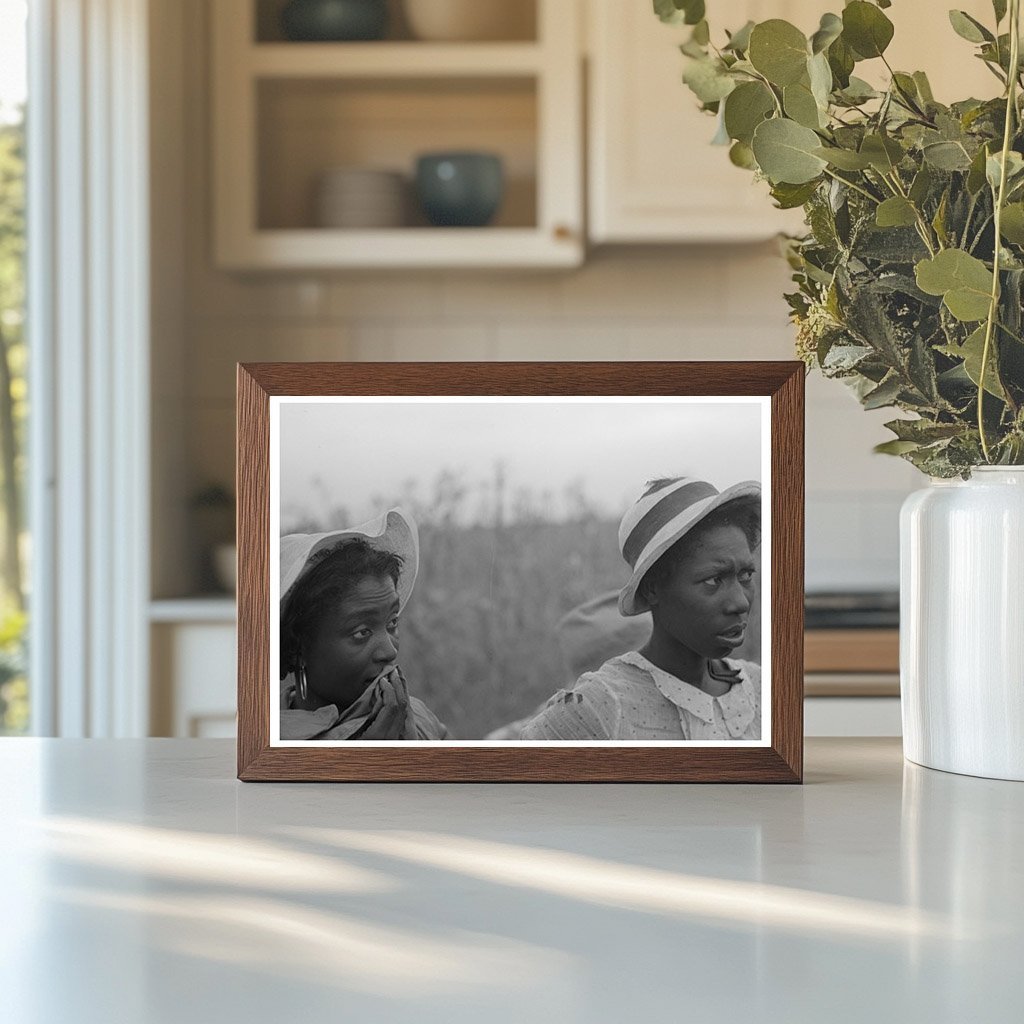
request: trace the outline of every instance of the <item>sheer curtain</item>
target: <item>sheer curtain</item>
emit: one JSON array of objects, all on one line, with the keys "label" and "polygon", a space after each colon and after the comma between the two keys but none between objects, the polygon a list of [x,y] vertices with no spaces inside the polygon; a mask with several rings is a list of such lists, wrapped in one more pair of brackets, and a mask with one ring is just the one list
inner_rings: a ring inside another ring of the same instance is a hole
[{"label": "sheer curtain", "polygon": [[30,478],[33,549],[30,660],[35,731],[43,736],[145,736],[148,722],[148,536],[149,360],[148,53],[146,0],[34,0],[29,6],[29,92],[32,104],[28,135],[29,213],[28,303],[32,404]]}]

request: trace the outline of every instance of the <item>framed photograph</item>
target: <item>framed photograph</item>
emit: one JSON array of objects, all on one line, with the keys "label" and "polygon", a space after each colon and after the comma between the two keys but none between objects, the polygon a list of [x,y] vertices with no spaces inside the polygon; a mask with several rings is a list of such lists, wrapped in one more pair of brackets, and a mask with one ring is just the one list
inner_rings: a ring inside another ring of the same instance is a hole
[{"label": "framed photograph", "polygon": [[238,366],[238,776],[244,781],[799,782],[802,777],[803,531],[803,366],[798,362],[606,363],[334,363],[246,364]]}]

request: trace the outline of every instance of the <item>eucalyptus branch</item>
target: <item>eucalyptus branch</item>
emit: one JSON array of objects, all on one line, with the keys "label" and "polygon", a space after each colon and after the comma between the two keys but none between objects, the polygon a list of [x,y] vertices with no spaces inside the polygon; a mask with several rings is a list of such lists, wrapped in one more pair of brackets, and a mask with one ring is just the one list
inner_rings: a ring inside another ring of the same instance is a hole
[{"label": "eucalyptus branch", "polygon": [[879,199],[855,183],[841,177],[830,170],[826,167],[823,172],[829,177],[866,197],[877,206],[880,202]]},{"label": "eucalyptus branch", "polygon": [[961,247],[965,247],[967,240],[967,236],[974,213],[977,201],[977,195],[980,194],[976,192],[970,199],[968,210],[965,220],[964,225],[963,237],[961,239]]},{"label": "eucalyptus branch", "polygon": [[991,454],[984,421],[984,402],[986,375],[991,352],[993,334],[998,312],[999,290],[999,278],[1001,267],[1001,225],[1003,208],[1005,200],[1008,160],[1013,134],[1012,129],[1016,114],[1016,90],[1018,85],[1019,63],[1019,22],[1020,0],[1010,0],[1010,13],[1009,31],[1011,48],[1006,101],[1006,109],[998,190],[995,197],[994,224],[995,237],[992,281],[989,310],[986,322],[978,386],[978,417],[979,435],[984,456],[987,462],[992,463]]},{"label": "eucalyptus branch", "polygon": [[988,226],[993,219],[993,214],[987,214],[984,219],[973,240],[969,247],[968,252],[973,253]]},{"label": "eucalyptus branch", "polygon": [[1024,344],[1024,337],[1022,337],[1011,329],[1004,323],[1000,320],[997,319],[996,326],[1001,330],[1019,343]]},{"label": "eucalyptus branch", "polygon": [[756,70],[752,73],[757,80],[761,81],[763,85],[767,88],[774,102],[777,116],[781,117],[785,116],[781,101],[770,81]]},{"label": "eucalyptus branch", "polygon": [[882,175],[883,179],[887,181],[899,196],[908,202],[914,213],[917,222],[916,226],[917,232],[928,250],[930,255],[934,257],[936,250],[935,246],[942,248],[940,241],[936,235],[933,246],[931,229],[917,205],[911,201],[900,180],[897,172],[894,168],[891,176]]},{"label": "eucalyptus branch", "polygon": [[912,111],[927,121],[927,114],[899,84],[896,79],[896,73],[889,63],[884,54],[880,54],[881,58],[890,75],[890,88],[895,90],[906,108]]}]

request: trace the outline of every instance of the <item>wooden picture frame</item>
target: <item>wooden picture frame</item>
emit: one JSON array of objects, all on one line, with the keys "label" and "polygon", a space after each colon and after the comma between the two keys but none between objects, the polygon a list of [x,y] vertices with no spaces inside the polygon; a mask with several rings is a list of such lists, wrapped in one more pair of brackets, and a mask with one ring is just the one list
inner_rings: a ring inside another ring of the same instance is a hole
[{"label": "wooden picture frame", "polygon": [[[237,372],[238,615],[238,778],[244,781],[641,782],[801,782],[803,757],[804,367],[797,361],[775,362],[511,363],[297,363],[239,364]],[[762,432],[763,462],[771,476],[763,507],[771,515],[763,542],[769,633],[770,667],[769,713],[770,735],[760,736],[760,745],[695,745],[687,741],[659,745],[472,742],[429,744],[400,741],[394,743],[281,746],[271,735],[273,687],[271,631],[277,628],[277,610],[271,607],[271,530],[272,401],[366,401],[373,396],[392,401],[477,401],[523,401],[534,395],[541,401],[629,401],[760,402],[768,429]]]}]

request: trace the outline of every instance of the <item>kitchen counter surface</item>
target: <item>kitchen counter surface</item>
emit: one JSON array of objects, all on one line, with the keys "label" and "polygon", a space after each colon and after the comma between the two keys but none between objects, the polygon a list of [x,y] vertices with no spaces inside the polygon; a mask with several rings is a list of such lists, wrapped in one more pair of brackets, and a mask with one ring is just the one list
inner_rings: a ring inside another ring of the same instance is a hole
[{"label": "kitchen counter surface", "polygon": [[517,1022],[732,1021],[785,1022],[990,1022],[1019,1020],[1024,1006],[1024,785],[942,774],[902,762],[899,740],[808,740],[805,786],[242,785],[234,780],[234,745],[229,741],[0,740],[0,868],[4,884],[0,978],[5,1022],[39,1022],[316,1021]]}]

